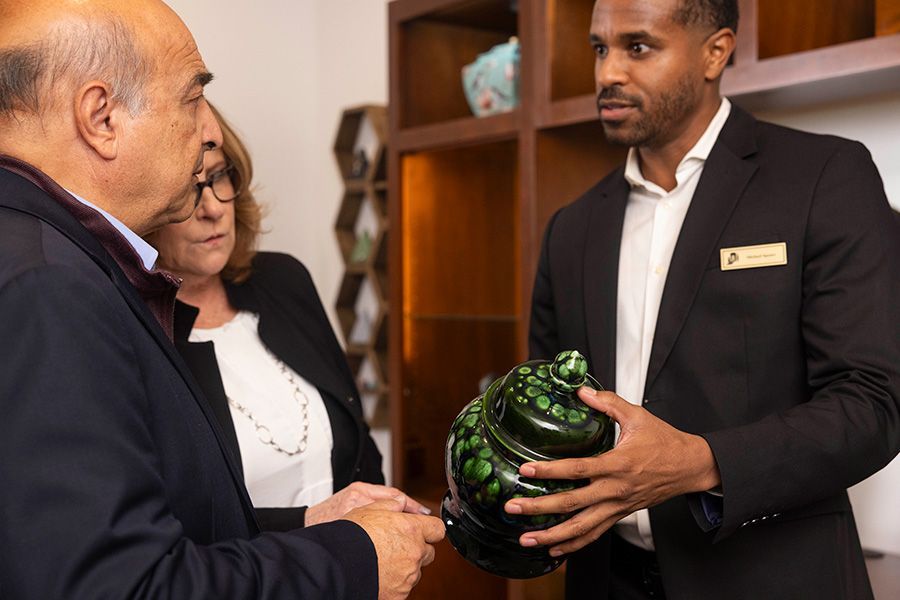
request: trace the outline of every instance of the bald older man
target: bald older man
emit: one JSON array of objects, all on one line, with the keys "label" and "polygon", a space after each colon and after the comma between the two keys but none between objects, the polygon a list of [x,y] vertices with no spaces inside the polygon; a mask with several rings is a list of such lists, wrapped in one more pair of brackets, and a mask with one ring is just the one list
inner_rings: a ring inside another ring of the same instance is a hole
[{"label": "bald older man", "polygon": [[222,134],[202,94],[211,78],[189,32],[173,12],[157,0],[0,1],[0,339],[3,343],[0,377],[0,598],[404,598],[433,557],[432,543],[444,536],[439,519],[403,513],[403,499],[355,510],[340,521],[303,530],[260,534],[242,481],[199,390],[169,341],[176,281],[152,268],[157,254],[138,237],[192,213],[204,151],[221,143]]}]

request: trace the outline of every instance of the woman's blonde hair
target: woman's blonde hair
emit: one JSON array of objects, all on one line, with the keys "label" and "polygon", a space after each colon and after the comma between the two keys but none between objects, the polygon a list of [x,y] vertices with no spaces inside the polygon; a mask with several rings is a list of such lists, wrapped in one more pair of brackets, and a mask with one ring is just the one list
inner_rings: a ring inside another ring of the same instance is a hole
[{"label": "woman's blonde hair", "polygon": [[222,148],[226,161],[234,165],[232,176],[232,182],[239,195],[234,199],[235,223],[235,246],[221,274],[223,279],[235,283],[242,283],[250,276],[259,236],[262,231],[261,224],[263,213],[262,207],[255,199],[252,189],[253,166],[250,156],[245,146],[234,130],[218,109],[210,103],[210,107],[221,127],[224,142]]}]

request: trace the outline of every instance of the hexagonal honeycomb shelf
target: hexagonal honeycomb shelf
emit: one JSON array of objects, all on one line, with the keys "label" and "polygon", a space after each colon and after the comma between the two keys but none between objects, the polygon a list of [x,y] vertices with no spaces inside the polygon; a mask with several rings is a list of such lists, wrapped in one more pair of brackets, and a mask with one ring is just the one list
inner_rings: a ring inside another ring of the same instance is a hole
[{"label": "hexagonal honeycomb shelf", "polygon": [[388,315],[387,286],[387,235],[388,231],[386,166],[387,112],[384,106],[362,106],[344,110],[334,144],[335,159],[344,183],[344,190],[334,227],[345,269],[335,305],[346,347],[347,356],[361,395],[366,417],[372,427],[387,426],[387,321]]}]

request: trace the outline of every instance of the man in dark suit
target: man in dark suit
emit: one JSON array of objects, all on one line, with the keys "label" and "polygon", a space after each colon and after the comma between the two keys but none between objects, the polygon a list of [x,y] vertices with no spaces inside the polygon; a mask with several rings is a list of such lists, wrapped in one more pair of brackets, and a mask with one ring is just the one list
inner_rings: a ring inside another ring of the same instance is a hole
[{"label": "man in dark suit", "polygon": [[523,465],[525,476],[591,480],[585,488],[553,496],[509,501],[509,513],[576,513],[570,520],[549,530],[522,535],[523,546],[546,545],[552,554],[568,554],[568,598],[867,598],[871,592],[846,489],[885,466],[900,449],[900,315],[898,311],[898,236],[878,173],[863,145],[831,136],[816,136],[760,122],[719,96],[719,80],[733,50],[738,13],[735,0],[597,0],[591,30],[600,116],[608,140],[631,147],[626,163],[552,218],[545,233],[533,295],[530,352],[544,359],[564,349],[577,349],[589,356],[595,376],[616,393],[580,391],[581,399],[613,417],[622,429],[615,449],[599,457]]},{"label": "man in dark suit", "polygon": [[222,134],[202,94],[210,77],[188,31],[173,12],[156,0],[41,0],[25,3],[0,0],[0,339],[4,345],[0,369],[0,489],[0,597],[5,599],[86,598],[404,598],[433,557],[432,543],[444,536],[439,519],[403,513],[403,501],[387,500],[351,512],[333,523],[280,533],[260,533],[246,492],[212,413],[171,342],[173,304],[178,282],[153,267],[156,252],[137,236],[192,214],[204,151],[222,142]]}]

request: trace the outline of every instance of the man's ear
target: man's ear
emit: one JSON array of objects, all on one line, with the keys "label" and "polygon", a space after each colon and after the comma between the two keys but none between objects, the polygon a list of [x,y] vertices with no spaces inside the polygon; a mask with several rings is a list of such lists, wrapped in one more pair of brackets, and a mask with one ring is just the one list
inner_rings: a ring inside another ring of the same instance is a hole
[{"label": "man's ear", "polygon": [[735,48],[736,42],[735,33],[729,28],[722,28],[710,36],[705,43],[706,55],[706,62],[704,75],[707,81],[713,81],[719,78],[727,65],[730,58]]},{"label": "man's ear", "polygon": [[92,148],[103,159],[112,160],[117,157],[122,125],[121,118],[124,107],[117,102],[113,100],[109,84],[102,81],[96,80],[85,83],[78,89],[75,99],[75,121],[78,132],[85,143]]}]

